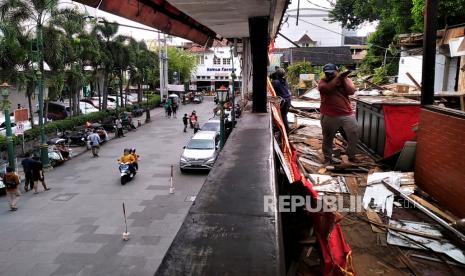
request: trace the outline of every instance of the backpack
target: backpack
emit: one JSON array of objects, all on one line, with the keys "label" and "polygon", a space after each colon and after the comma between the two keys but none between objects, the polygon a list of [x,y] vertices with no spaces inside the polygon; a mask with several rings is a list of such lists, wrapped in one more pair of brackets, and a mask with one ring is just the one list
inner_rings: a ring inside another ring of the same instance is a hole
[{"label": "backpack", "polygon": [[17,187],[17,183],[14,181],[7,181],[5,178],[3,181],[6,188],[9,189],[15,189]]}]

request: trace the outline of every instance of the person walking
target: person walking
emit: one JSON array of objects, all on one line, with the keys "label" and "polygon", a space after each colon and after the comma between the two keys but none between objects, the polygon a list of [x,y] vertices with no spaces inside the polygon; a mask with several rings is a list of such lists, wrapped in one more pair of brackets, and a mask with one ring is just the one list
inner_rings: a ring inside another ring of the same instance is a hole
[{"label": "person walking", "polygon": [[32,170],[34,183],[33,191],[34,189],[34,194],[38,194],[38,182],[40,181],[45,191],[47,191],[51,189],[46,186],[43,170],[43,163],[37,160],[33,160],[35,161],[32,166]]},{"label": "person walking", "polygon": [[340,163],[340,160],[333,158],[332,153],[334,136],[338,130],[343,129],[347,137],[348,145],[346,151],[350,162],[357,162],[355,157],[358,140],[358,129],[357,122],[353,113],[349,96],[355,94],[355,87],[351,80],[347,77],[350,72],[339,73],[339,69],[336,65],[329,63],[324,66],[323,70],[325,77],[320,80],[318,84],[318,90],[320,91],[321,103],[320,108],[323,139],[322,149],[324,155],[325,163]]},{"label": "person walking", "polygon": [[172,109],[173,117],[176,118],[177,118],[177,107],[178,109],[177,103],[173,103],[172,105]]},{"label": "person walking", "polygon": [[124,135],[123,128],[123,124],[121,118],[118,116],[115,121],[115,123],[117,131],[116,136],[117,134],[117,138],[124,137],[125,137]]},{"label": "person walking", "polygon": [[96,129],[94,129],[92,135],[91,133],[88,137],[89,142],[90,140],[90,144],[92,152],[94,158],[97,157],[99,157],[99,152],[101,140],[99,134],[98,134]]},{"label": "person walking", "polygon": [[34,184],[32,172],[32,163],[35,162],[31,157],[31,154],[26,152],[25,157],[21,162],[22,168],[23,166],[23,171],[25,175],[25,178],[24,189],[26,192],[33,189]]},{"label": "person walking", "polygon": [[277,95],[281,98],[280,107],[281,114],[282,118],[286,131],[287,132],[289,132],[289,128],[287,116],[289,109],[291,105],[291,96],[289,92],[288,85],[288,84],[285,78],[285,73],[284,69],[280,68],[278,68],[274,74],[275,79],[272,81],[272,85]]},{"label": "person walking", "polygon": [[182,119],[184,125],[184,129],[183,132],[187,132],[188,121],[189,119],[187,114],[184,114],[184,117]]},{"label": "person walking", "polygon": [[3,178],[3,181],[5,186],[10,208],[10,211],[16,211],[17,209],[16,205],[19,199],[18,194],[18,188],[20,184],[20,181],[18,176],[11,167],[7,167],[6,172]]},{"label": "person walking", "polygon": [[200,127],[197,119],[194,124],[194,134],[198,132],[200,129]]},{"label": "person walking", "polygon": [[172,114],[172,106],[170,103],[167,108],[168,116],[168,118],[171,118]]}]

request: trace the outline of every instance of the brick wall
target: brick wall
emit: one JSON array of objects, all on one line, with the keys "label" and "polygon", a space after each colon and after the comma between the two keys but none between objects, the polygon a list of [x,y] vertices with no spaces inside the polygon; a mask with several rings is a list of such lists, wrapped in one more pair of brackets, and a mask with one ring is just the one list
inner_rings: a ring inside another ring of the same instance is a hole
[{"label": "brick wall", "polygon": [[417,185],[436,199],[445,207],[450,211],[461,218],[465,218],[465,117],[447,115],[433,111],[422,109],[420,115],[417,150],[416,151],[415,177]]}]

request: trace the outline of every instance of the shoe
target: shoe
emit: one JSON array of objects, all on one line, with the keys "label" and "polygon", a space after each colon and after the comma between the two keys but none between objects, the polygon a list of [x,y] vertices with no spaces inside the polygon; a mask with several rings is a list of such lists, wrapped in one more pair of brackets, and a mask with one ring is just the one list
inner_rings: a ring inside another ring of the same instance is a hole
[{"label": "shoe", "polygon": [[29,191],[28,187],[25,186],[24,188],[25,192],[28,192]]},{"label": "shoe", "polygon": [[45,191],[47,191],[51,189],[52,188],[45,188]]},{"label": "shoe", "polygon": [[32,194],[38,194],[40,192],[35,192]]}]

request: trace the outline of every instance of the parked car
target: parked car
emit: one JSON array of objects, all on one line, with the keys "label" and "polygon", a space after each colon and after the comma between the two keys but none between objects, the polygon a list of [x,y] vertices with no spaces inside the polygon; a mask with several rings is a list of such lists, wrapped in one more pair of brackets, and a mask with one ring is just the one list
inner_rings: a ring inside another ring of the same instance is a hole
[{"label": "parked car", "polygon": [[[65,119],[70,115],[69,108],[64,105],[64,104],[56,102],[48,102],[48,109],[47,118],[50,120],[60,120]],[[45,107],[44,110],[45,112]]]},{"label": "parked car", "polygon": [[86,102],[81,102],[83,101],[79,102],[79,107],[82,114],[89,114],[95,112],[96,112],[100,111],[91,104]]},{"label": "parked car", "polygon": [[[11,124],[12,134],[14,135],[16,131],[17,124],[14,121],[14,117],[11,117]],[[5,122],[2,122],[0,125],[0,134],[6,135],[6,126]],[[24,123],[23,121],[23,129],[24,131],[30,129],[31,127],[31,125],[29,121],[25,121]]]},{"label": "parked car", "polygon": [[212,118],[204,124],[201,128],[202,131],[214,131],[218,133],[220,132],[220,119],[218,118]]},{"label": "parked car", "polygon": [[219,139],[218,133],[214,131],[200,131],[194,135],[185,147],[183,152],[180,158],[180,168],[181,172],[185,172],[187,170],[210,170],[213,166],[216,160],[218,153],[218,147],[217,147]]},{"label": "parked car", "polygon": [[[116,109],[116,103],[113,101],[109,101],[111,100],[107,101],[107,109],[113,110]],[[92,97],[91,99],[94,106],[97,107],[98,107],[99,103],[99,97]],[[100,102],[103,102],[103,97],[100,97]]]}]

